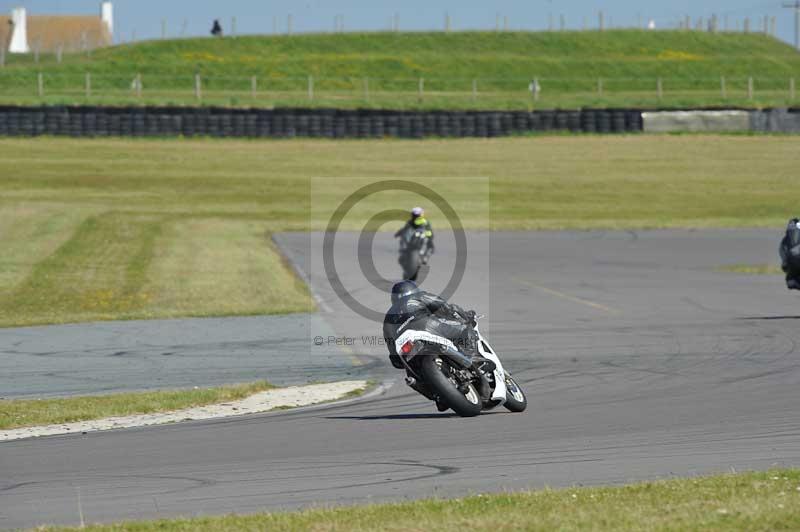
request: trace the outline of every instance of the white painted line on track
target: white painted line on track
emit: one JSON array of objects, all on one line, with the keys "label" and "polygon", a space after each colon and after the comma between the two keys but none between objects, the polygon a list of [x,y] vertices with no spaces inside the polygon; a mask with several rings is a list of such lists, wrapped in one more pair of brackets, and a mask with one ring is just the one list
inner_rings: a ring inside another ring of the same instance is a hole
[{"label": "white painted line on track", "polygon": [[570,295],[544,286],[542,286],[525,279],[515,278],[514,281],[536,289],[551,295],[576,303],[612,314],[617,315],[621,314],[621,311],[600,303]]}]

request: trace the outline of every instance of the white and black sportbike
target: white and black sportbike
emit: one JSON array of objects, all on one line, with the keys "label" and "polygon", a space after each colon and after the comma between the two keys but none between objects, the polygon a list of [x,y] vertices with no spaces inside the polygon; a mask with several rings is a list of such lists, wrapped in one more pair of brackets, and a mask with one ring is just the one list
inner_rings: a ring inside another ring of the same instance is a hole
[{"label": "white and black sportbike", "polygon": [[451,340],[424,330],[405,330],[395,341],[396,352],[407,372],[406,383],[426,397],[435,401],[441,410],[448,408],[463,417],[470,417],[501,405],[513,412],[521,412],[526,409],[527,399],[522,389],[510,374],[505,371],[499,358],[478,330],[477,321],[474,328],[478,336],[477,349],[479,357],[466,356]]}]

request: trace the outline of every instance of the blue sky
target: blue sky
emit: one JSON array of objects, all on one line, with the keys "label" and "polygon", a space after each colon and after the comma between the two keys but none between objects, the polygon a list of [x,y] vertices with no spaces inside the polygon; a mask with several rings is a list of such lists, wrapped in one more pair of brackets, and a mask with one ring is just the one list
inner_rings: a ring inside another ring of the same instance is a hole
[{"label": "blue sky", "polygon": [[[793,11],[781,8],[782,1],[736,0],[675,0],[669,1],[613,0],[496,0],[492,2],[473,0],[409,0],[390,2],[362,0],[311,0],[299,1],[277,0],[268,1],[248,0],[204,1],[189,0],[116,0],[115,5],[116,38],[129,41],[135,33],[136,39],[160,37],[163,19],[169,36],[190,35],[207,35],[213,18],[219,18],[226,31],[230,30],[232,16],[236,18],[237,33],[272,33],[275,24],[280,32],[286,31],[288,14],[292,14],[293,28],[295,32],[332,31],[336,15],[343,15],[346,29],[378,30],[388,28],[393,14],[398,13],[401,30],[442,29],[446,13],[450,14],[452,29],[493,29],[499,13],[501,22],[507,17],[511,29],[546,30],[551,16],[557,28],[562,14],[568,27],[580,28],[585,20],[594,26],[597,22],[597,12],[602,9],[608,22],[616,26],[635,26],[638,20],[654,19],[660,28],[673,27],[686,15],[691,15],[694,20],[717,13],[720,17],[727,16],[732,29],[746,17],[751,17],[753,26],[761,26],[756,20],[766,15],[777,17],[778,37],[790,42],[794,40]],[[31,13],[50,14],[98,14],[100,0],[0,0],[0,12],[8,13],[16,5],[26,6]]]}]

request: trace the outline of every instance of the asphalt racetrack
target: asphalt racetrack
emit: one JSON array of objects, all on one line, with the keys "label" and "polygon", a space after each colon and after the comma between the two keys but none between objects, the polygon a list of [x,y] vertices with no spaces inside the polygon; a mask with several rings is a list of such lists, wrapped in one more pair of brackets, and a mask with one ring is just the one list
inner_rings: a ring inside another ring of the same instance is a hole
[{"label": "asphalt racetrack", "polygon": [[324,353],[310,353],[307,346],[308,329],[326,330],[327,325],[319,315],[296,314],[285,316],[269,316],[106,322],[39,327],[0,329],[0,354],[3,364],[0,374],[0,398],[15,399],[37,397],[80,395],[201,386],[206,387],[268,378],[275,385],[301,384],[313,380],[341,380],[343,376],[361,376],[371,369],[364,364],[356,365],[338,350],[331,349]]},{"label": "asphalt racetrack", "polygon": [[[782,277],[715,272],[720,265],[776,263],[780,230],[711,230],[707,231],[469,233],[466,274],[452,300],[487,314],[481,325],[500,356],[528,392],[529,408],[525,413],[490,412],[468,420],[437,412],[431,403],[398,382],[384,393],[351,403],[224,420],[0,443],[0,528],[24,527],[45,523],[79,523],[81,512],[86,522],[286,509],[316,505],[362,503],[547,486],[594,485],[737,470],[800,466],[800,294],[786,291]],[[371,335],[380,335],[380,325],[354,313],[332,292],[325,274],[320,235],[286,234],[275,239],[311,283],[328,326],[307,330],[308,357],[323,356],[331,342],[372,369],[375,380],[399,379],[399,373],[376,361],[386,359],[385,347],[370,344]],[[371,308],[385,310],[387,298],[365,278],[353,251],[356,235],[339,234],[334,257],[341,282],[354,299]],[[441,233],[425,287],[438,292],[448,283],[456,253],[451,235]],[[377,234],[372,248],[376,271],[388,278],[397,274],[395,243],[389,234]],[[321,335],[323,346],[315,346],[312,337]]]}]

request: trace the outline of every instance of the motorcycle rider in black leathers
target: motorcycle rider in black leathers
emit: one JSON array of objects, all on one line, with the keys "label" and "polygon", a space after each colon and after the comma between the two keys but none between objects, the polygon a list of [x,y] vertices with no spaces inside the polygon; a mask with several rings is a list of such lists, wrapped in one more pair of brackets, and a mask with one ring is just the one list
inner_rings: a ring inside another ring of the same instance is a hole
[{"label": "motorcycle rider in black leathers", "polygon": [[786,275],[786,280],[787,288],[800,290],[800,256],[792,254],[792,249],[800,246],[800,219],[794,218],[789,221],[785,235],[781,242],[780,247],[781,266]]},{"label": "motorcycle rider in black leathers", "polygon": [[[476,316],[474,311],[467,311],[457,305],[449,303],[439,296],[419,289],[414,281],[400,281],[393,286],[391,295],[392,305],[385,317],[383,327],[383,335],[388,348],[390,361],[395,368],[401,369],[405,368],[396,351],[395,341],[405,330],[422,330],[451,340],[462,353],[474,359],[480,358],[477,351],[478,335],[474,328]],[[412,385],[418,391],[430,399],[434,399],[426,390]],[[440,410],[448,408],[437,404]]]}]

